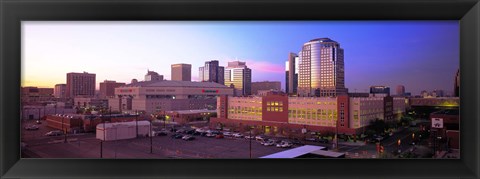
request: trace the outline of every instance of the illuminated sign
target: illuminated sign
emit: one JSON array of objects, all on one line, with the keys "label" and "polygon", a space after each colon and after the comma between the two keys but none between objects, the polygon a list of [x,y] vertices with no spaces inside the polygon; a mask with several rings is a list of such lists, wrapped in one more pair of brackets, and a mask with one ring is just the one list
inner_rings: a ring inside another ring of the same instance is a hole
[{"label": "illuminated sign", "polygon": [[202,93],[219,93],[219,90],[208,90],[202,89]]}]

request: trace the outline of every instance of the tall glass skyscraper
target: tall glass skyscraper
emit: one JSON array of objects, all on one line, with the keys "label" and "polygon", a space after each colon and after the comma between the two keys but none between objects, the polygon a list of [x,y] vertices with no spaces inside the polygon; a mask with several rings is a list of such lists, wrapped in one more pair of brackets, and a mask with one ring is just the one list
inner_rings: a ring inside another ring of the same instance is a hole
[{"label": "tall glass skyscraper", "polygon": [[344,74],[344,52],[339,43],[328,38],[320,38],[311,40],[303,45],[302,49],[299,54],[300,59],[299,64],[298,91],[299,96],[317,96],[326,97],[330,96],[333,97],[339,94],[345,94],[347,91],[345,87]]}]

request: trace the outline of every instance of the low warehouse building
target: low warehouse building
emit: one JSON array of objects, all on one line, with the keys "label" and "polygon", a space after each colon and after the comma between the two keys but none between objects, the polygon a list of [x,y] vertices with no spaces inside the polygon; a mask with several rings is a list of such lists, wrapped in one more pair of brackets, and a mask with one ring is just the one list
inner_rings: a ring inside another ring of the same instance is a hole
[{"label": "low warehouse building", "polygon": [[137,127],[138,129],[138,136],[147,136],[149,135],[150,127],[150,122],[148,121],[138,121],[138,124],[135,120],[131,122],[127,122],[109,123],[102,123],[97,125],[96,130],[96,138],[102,140],[106,141],[110,141],[135,138],[137,137]]}]

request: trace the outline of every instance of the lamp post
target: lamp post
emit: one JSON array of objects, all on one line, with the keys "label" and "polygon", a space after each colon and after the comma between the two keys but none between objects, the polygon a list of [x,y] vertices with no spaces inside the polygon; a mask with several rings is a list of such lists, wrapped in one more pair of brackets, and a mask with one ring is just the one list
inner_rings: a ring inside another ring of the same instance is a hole
[{"label": "lamp post", "polygon": [[136,127],[136,138],[138,138],[138,111],[137,110],[135,111],[136,119],[135,117]]},{"label": "lamp post", "polygon": [[249,127],[249,146],[250,156],[250,160],[252,157],[252,138],[251,134],[252,130],[250,126]]},{"label": "lamp post", "polygon": [[401,141],[399,138],[397,141],[397,147],[398,145],[397,149],[399,154],[401,153],[400,144],[401,146]]}]

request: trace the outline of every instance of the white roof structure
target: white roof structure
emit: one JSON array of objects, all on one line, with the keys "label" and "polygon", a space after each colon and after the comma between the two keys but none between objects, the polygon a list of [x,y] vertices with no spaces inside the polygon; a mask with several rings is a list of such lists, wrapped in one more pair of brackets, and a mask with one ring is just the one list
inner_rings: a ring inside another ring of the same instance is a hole
[{"label": "white roof structure", "polygon": [[322,156],[326,156],[334,158],[338,158],[345,155],[344,153],[335,152],[331,151],[318,150],[314,151],[313,151],[309,153],[314,154]]},{"label": "white roof structure", "polygon": [[[105,129],[103,128],[105,125],[105,128],[114,128],[120,126],[135,126],[137,125],[136,121],[132,121],[130,122],[124,122],[108,123],[101,123],[96,126],[97,129]],[[150,122],[148,121],[138,121],[138,126],[146,126],[150,125]]]},{"label": "white roof structure", "polygon": [[315,151],[324,149],[326,147],[309,145],[305,145],[300,147],[299,147],[284,151],[261,157],[259,158],[293,158],[307,154],[312,152]]}]

